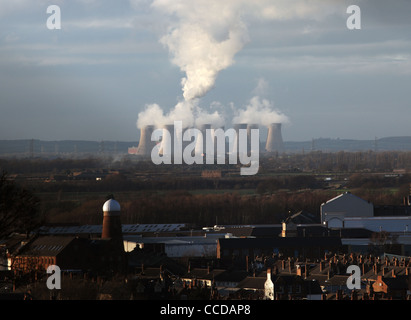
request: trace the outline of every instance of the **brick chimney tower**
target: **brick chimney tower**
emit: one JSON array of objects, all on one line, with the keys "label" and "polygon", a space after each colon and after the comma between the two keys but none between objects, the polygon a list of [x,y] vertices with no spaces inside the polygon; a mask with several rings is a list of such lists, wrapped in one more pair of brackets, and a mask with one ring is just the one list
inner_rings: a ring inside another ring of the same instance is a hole
[{"label": "brick chimney tower", "polygon": [[101,239],[103,247],[104,248],[101,253],[105,259],[105,263],[99,266],[104,269],[122,273],[126,271],[127,265],[127,261],[124,248],[122,232],[122,227],[120,217],[121,210],[120,205],[111,195],[110,198],[103,204],[103,222]]},{"label": "brick chimney tower", "polygon": [[121,210],[120,205],[113,197],[104,203],[103,208],[103,223],[101,239],[111,239],[122,240],[122,227],[120,217],[120,212]]}]

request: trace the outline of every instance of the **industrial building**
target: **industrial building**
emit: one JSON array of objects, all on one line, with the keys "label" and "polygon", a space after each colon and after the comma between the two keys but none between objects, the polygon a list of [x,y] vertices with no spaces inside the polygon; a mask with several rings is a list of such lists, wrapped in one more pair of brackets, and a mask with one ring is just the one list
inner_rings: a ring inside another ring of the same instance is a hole
[{"label": "industrial building", "polygon": [[372,217],[374,213],[374,209],[373,204],[366,201],[354,195],[349,192],[346,192],[334,198],[333,198],[322,204],[320,209],[321,219],[321,223],[328,226],[330,228],[339,228],[344,227],[344,221],[346,217]]},{"label": "industrial building", "polygon": [[46,270],[49,265],[58,265],[61,270],[91,270],[105,272],[109,271],[122,272],[126,270],[127,264],[124,248],[120,217],[120,205],[115,199],[108,199],[103,206],[103,221],[102,230],[98,237],[62,234],[57,232],[53,233],[44,234],[37,232],[27,236],[18,243],[6,248],[7,269],[17,272],[25,272]]},{"label": "industrial building", "polygon": [[384,231],[404,235],[408,235],[408,227],[411,226],[411,210],[401,210],[402,214],[397,216],[393,215],[384,216],[382,215],[375,215],[375,210],[373,204],[354,195],[349,192],[346,192],[338,196],[329,200],[321,205],[321,224],[331,229],[350,228],[362,228],[367,229],[373,232],[379,232]]}]

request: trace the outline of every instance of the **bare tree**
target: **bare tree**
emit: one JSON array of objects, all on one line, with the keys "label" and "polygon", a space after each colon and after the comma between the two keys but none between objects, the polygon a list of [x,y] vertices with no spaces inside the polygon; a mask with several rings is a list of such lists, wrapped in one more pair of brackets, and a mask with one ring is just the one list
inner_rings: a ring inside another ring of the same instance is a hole
[{"label": "bare tree", "polygon": [[7,178],[7,174],[3,171],[0,177],[0,240],[8,236],[13,232],[26,233],[30,232],[42,223],[39,210],[39,199],[30,191],[18,185],[13,181]]}]

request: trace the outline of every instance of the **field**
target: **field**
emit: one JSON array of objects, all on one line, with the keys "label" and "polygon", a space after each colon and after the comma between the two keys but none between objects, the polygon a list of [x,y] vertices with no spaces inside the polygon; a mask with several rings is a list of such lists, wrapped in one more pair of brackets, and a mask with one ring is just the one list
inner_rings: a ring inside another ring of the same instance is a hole
[{"label": "field", "polygon": [[401,205],[404,197],[409,195],[411,152],[346,152],[330,153],[314,152],[302,154],[276,155],[260,159],[260,171],[254,176],[240,176],[238,166],[218,165],[164,165],[156,166],[149,161],[124,155],[116,161],[109,157],[74,159],[66,158],[48,159],[42,158],[0,159],[0,169],[6,172],[8,178],[32,192],[39,200],[39,211],[44,223],[100,224],[102,220],[102,205],[109,195],[113,195],[122,204],[122,223],[189,223],[200,226],[213,225],[217,221],[222,224],[280,223],[290,214],[305,210],[319,217],[320,204],[339,194],[349,191],[377,205]]}]

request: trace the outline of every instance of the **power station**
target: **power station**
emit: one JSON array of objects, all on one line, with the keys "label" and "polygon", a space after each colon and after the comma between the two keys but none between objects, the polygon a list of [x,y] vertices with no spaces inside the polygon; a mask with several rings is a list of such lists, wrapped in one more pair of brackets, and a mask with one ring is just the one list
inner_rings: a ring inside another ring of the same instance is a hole
[{"label": "power station", "polygon": [[[268,129],[265,147],[260,149],[268,154],[276,152],[281,153],[285,151],[282,135],[282,123],[272,123],[266,128]],[[160,143],[158,153],[163,156],[166,155],[173,156],[174,152],[174,145],[175,141],[180,141],[183,139],[174,139],[185,132],[178,132],[174,133],[174,124],[168,124],[163,126],[162,131],[163,129],[162,139]],[[155,128],[152,124],[141,128],[141,134],[139,144],[134,154],[141,156],[150,156],[153,149],[156,145],[155,141],[150,140]],[[250,153],[251,149],[251,129],[260,129],[260,125],[256,123],[239,123],[233,125],[236,135],[232,143],[232,148],[228,152],[239,152],[239,130],[242,129],[247,131],[247,152]],[[195,153],[199,152],[204,155],[211,152],[211,150],[207,150],[206,143],[207,139],[214,142],[214,130],[212,124],[208,124],[197,125],[197,129],[202,133],[203,139],[198,139],[195,146]],[[191,142],[183,141],[183,148]],[[216,154],[216,150],[214,145],[214,154]]]}]

